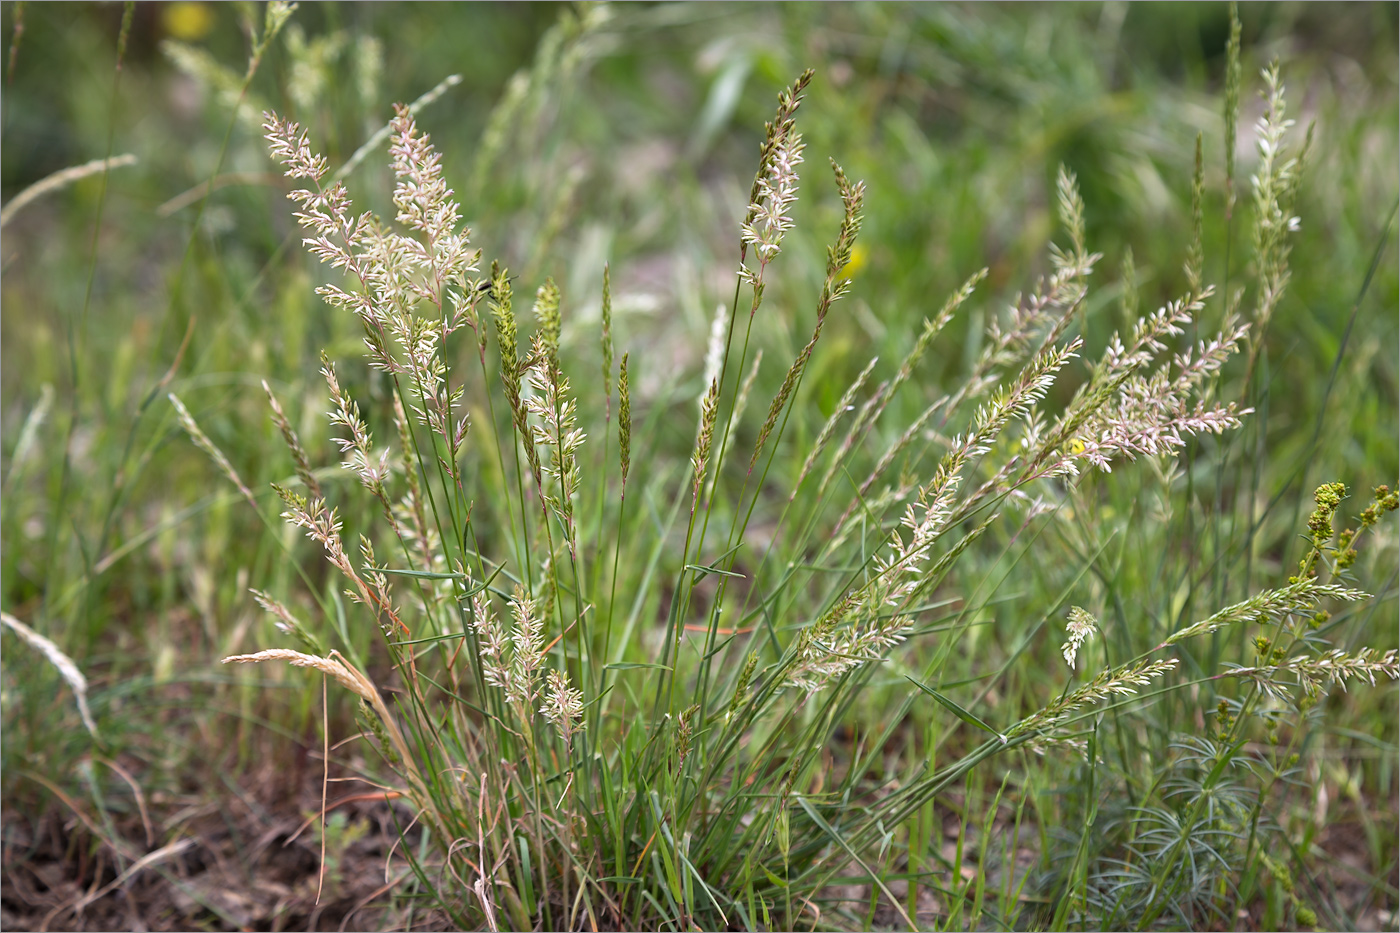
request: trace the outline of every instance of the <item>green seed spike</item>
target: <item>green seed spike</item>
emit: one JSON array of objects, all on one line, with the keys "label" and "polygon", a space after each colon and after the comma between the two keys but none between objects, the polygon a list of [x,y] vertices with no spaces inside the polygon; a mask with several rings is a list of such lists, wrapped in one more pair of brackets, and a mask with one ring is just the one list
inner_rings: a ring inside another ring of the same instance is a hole
[{"label": "green seed spike", "polygon": [[631,413],[629,386],[629,354],[625,353],[620,364],[618,387],[619,395],[619,431],[621,482],[624,496],[630,465]]}]

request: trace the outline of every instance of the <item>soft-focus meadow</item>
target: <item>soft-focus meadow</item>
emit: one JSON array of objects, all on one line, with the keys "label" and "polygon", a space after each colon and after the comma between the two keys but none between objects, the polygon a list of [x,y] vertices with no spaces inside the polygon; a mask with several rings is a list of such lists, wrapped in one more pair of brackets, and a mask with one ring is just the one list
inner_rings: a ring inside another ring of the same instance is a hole
[{"label": "soft-focus meadow", "polygon": [[[9,929],[1394,929],[1400,902],[1397,560],[1400,75],[1396,4],[1245,4],[1199,4],[302,4],[70,4],[0,3],[7,57],[0,109],[0,717],[0,924]],[[335,180],[354,202],[399,232],[337,226]],[[266,110],[303,127],[320,169]],[[802,101],[778,97],[812,68]]]}]

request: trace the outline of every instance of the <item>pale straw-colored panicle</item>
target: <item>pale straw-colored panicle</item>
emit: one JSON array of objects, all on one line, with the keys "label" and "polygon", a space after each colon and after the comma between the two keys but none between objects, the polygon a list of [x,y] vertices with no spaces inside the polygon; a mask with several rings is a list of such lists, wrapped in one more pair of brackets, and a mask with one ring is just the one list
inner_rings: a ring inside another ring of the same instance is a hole
[{"label": "pale straw-colored panicle", "polygon": [[358,672],[353,673],[347,665],[337,658],[321,657],[289,649],[274,649],[263,650],[252,654],[228,656],[222,659],[221,663],[261,663],[267,661],[282,661],[298,667],[315,669],[331,677],[344,687],[372,704],[377,700],[377,693],[367,688],[362,676],[357,676]]},{"label": "pale straw-colored panicle", "polygon": [[532,339],[532,361],[527,374],[531,392],[523,400],[524,409],[536,419],[530,426],[533,447],[550,451],[550,460],[543,468],[544,475],[551,477],[557,485],[557,494],[541,486],[540,493],[543,500],[562,520],[568,532],[571,553],[575,547],[574,501],[582,478],[576,455],[588,435],[577,427],[577,400],[570,395],[570,383],[562,374],[544,336],[537,333]]},{"label": "pale straw-colored panicle", "polygon": [[24,641],[39,651],[57,671],[73,692],[83,725],[94,738],[98,738],[97,726],[90,710],[87,698],[88,684],[86,678],[72,659],[59,648],[57,644],[32,629],[9,613],[0,612],[0,621]]},{"label": "pale straw-colored panicle", "polygon": [[345,456],[342,467],[355,474],[366,488],[383,498],[385,482],[390,475],[389,452],[387,448],[375,455],[372,436],[360,413],[358,404],[342,390],[334,366],[323,352],[321,372],[326,381],[332,405],[328,415],[331,425],[348,431],[348,437],[335,437],[334,441]]},{"label": "pale straw-colored panicle", "polygon": [[1172,633],[1154,650],[1158,650],[1198,636],[1211,633],[1228,625],[1261,622],[1296,613],[1311,613],[1322,600],[1329,599],[1353,603],[1370,597],[1368,593],[1334,583],[1320,583],[1312,577],[1304,577],[1282,587],[1264,591],[1238,603],[1226,607],[1206,618]]},{"label": "pale straw-colored panicle", "polygon": [[556,670],[549,670],[546,676],[546,683],[539,712],[554,726],[560,738],[565,744],[566,750],[572,748],[572,740],[578,729],[582,714],[583,704],[581,691],[569,685],[569,681],[566,675]]},{"label": "pale straw-colored panicle", "polygon": [[281,661],[296,667],[316,670],[331,678],[369,704],[386,730],[395,751],[407,769],[415,803],[432,824],[437,824],[434,811],[425,804],[430,798],[426,791],[426,786],[398,724],[387,708],[377,688],[370,679],[351,664],[338,651],[332,650],[324,657],[287,649],[266,649],[250,654],[229,656],[222,659],[221,663],[256,664],[271,661]]},{"label": "pale straw-colored panicle", "polygon": [[313,653],[324,654],[324,648],[319,642],[291,612],[284,604],[266,592],[256,589],[249,589],[258,605],[274,618],[274,625],[281,633],[295,638]]},{"label": "pale straw-colored panicle", "polygon": [[125,154],[109,158],[93,160],[83,164],[60,170],[28,186],[10,198],[0,210],[0,227],[5,226],[25,206],[42,197],[92,175],[136,164],[139,159],[133,154]]},{"label": "pale straw-colored panicle", "polygon": [[510,649],[507,637],[488,595],[482,590],[472,597],[472,620],[478,639],[478,652],[482,662],[484,679],[488,684],[504,690],[509,682],[508,658]]},{"label": "pale straw-colored panicle", "polygon": [[538,681],[544,658],[543,620],[537,610],[535,600],[524,588],[517,585],[510,601],[514,626],[511,635],[511,654],[508,679],[504,689],[509,700],[524,709],[531,708],[537,695]]}]

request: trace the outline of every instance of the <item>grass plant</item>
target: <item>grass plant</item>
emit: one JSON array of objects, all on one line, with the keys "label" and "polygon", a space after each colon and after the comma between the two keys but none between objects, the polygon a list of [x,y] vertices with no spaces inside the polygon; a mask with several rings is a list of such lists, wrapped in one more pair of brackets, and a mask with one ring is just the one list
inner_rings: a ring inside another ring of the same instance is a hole
[{"label": "grass plant", "polygon": [[[1045,190],[1056,220],[1030,218],[982,259],[968,236],[945,248],[911,249],[899,178],[937,189],[952,173],[902,110],[882,129],[912,159],[897,171],[860,146],[823,76],[807,70],[779,94],[744,189],[680,180],[669,193],[690,217],[722,190],[727,224],[722,291],[677,265],[676,313],[710,341],[682,357],[638,308],[635,249],[610,251],[572,228],[588,188],[557,131],[573,80],[639,23],[600,7],[565,13],[502,93],[469,160],[422,133],[450,79],[380,126],[329,94],[341,48],[365,104],[374,97],[373,50],[339,32],[312,39],[275,3],[252,25],[245,72],[186,47],[168,49],[174,65],[223,95],[226,125],[209,179],[223,178],[225,152],[254,176],[253,122],[286,174],[299,232],[269,234],[252,292],[236,245],[220,256],[213,179],[171,209],[196,212],[134,391],[135,343],[119,352],[104,399],[85,374],[87,311],[71,321],[60,455],[47,474],[53,498],[6,509],[6,616],[6,690],[50,664],[75,695],[85,730],[46,750],[39,739],[63,711],[31,689],[6,706],[6,766],[55,794],[116,854],[110,876],[125,880],[184,852],[178,832],[130,845],[92,764],[162,747],[119,728],[121,692],[144,690],[134,677],[86,678],[119,620],[112,596],[156,586],[162,621],[188,599],[207,650],[238,667],[190,669],[171,652],[154,658],[151,685],[186,682],[236,718],[230,749],[246,767],[272,726],[316,749],[326,768],[374,784],[407,871],[378,894],[403,906],[402,922],[494,929],[1345,928],[1363,905],[1396,905],[1396,847],[1381,811],[1395,790],[1395,478],[1393,368],[1350,337],[1386,332],[1359,315],[1395,290],[1387,218],[1362,250],[1365,277],[1337,286],[1311,270],[1310,184],[1336,196],[1333,140],[1295,127],[1281,64],[1242,65],[1242,26],[1231,7],[1223,47],[1223,127],[1181,145],[1181,222],[1133,252],[1095,206],[1120,196],[1068,136]],[[1357,788],[1349,802],[1368,837],[1359,899],[1322,869],[1331,785]],[[232,487],[153,514],[144,532],[125,519],[139,484],[211,471]],[[996,50],[996,30],[944,10],[917,24],[924,36],[959,30],[967,68]],[[40,402],[18,430],[3,483],[10,497],[56,403]],[[778,65],[735,45],[707,93],[722,110],[725,83]],[[1287,389],[1309,356],[1282,327],[1326,343],[1321,392]],[[340,866],[348,837],[320,790],[321,861]],[[286,94],[260,93],[254,79],[281,42],[292,66]],[[115,414],[95,441],[106,492],[93,494],[83,424],[99,410]],[[210,335],[196,310],[202,298],[245,309]],[[28,521],[47,538],[42,567],[14,554]],[[78,803],[45,771],[86,773],[91,803]],[[205,514],[206,554],[191,565],[187,518]],[[230,333],[249,351],[219,390]],[[290,102],[304,123],[254,111],[262,99]],[[1349,317],[1308,304],[1347,288]],[[718,138],[706,122],[689,142],[697,159]],[[292,255],[298,240],[321,266],[312,279]],[[374,174],[375,149],[387,140],[390,176]],[[894,9],[837,12],[867,25]],[[124,558],[150,567],[108,583]],[[812,11],[792,10],[782,22],[800,33]],[[111,144],[92,172],[120,167]],[[239,540],[237,565],[216,553]]]}]

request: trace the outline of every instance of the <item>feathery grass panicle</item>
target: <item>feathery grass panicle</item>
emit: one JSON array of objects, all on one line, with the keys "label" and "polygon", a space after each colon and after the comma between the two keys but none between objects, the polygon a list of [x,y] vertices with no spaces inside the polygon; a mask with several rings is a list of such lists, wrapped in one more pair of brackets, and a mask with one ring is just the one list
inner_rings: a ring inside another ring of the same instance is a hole
[{"label": "feathery grass panicle", "polygon": [[55,172],[28,186],[10,198],[0,210],[0,227],[4,226],[27,205],[49,194],[62,189],[84,178],[116,168],[128,167],[137,164],[138,158],[133,153],[102,159],[98,159]]},{"label": "feathery grass panicle", "polygon": [[531,393],[523,402],[525,410],[537,419],[531,427],[534,447],[549,450],[552,456],[544,472],[558,484],[558,495],[541,490],[541,494],[563,521],[570,534],[570,549],[574,549],[574,499],[577,494],[580,480],[577,453],[587,435],[577,427],[577,401],[569,395],[570,385],[557,366],[557,345],[551,349],[547,332],[532,337],[532,351],[528,377]]},{"label": "feathery grass panicle", "polygon": [[1205,619],[1180,629],[1170,635],[1153,650],[1159,650],[1230,625],[1277,619],[1290,614],[1310,614],[1321,601],[1329,599],[1344,602],[1353,602],[1368,599],[1370,595],[1361,590],[1332,583],[1321,583],[1309,577],[1293,581],[1286,586],[1262,591],[1245,600],[1223,608]]},{"label": "feathery grass panicle", "polygon": [[335,680],[344,687],[368,702],[375,703],[378,698],[377,692],[367,687],[364,676],[352,671],[338,655],[334,657],[320,657],[289,649],[266,649],[252,654],[227,656],[220,663],[261,663],[267,661],[283,661],[293,666],[317,670]]},{"label": "feathery grass panicle", "polygon": [[553,725],[565,746],[566,752],[572,751],[574,737],[578,730],[583,710],[582,693],[577,688],[570,686],[567,676],[555,669],[547,672],[542,705],[539,712]]},{"label": "feathery grass panicle", "polygon": [[[777,152],[793,131],[795,115],[814,73],[813,69],[806,69],[793,84],[779,93],[778,107],[773,121],[765,124],[765,139],[761,146],[759,164],[754,180],[743,226],[747,227],[753,224],[761,210],[764,187],[769,178]],[[748,243],[742,240],[741,249],[746,250]]]},{"label": "feathery grass panicle", "polygon": [[330,563],[338,569],[351,585],[346,594],[355,602],[373,610],[382,628],[387,632],[391,627],[403,632],[409,631],[384,592],[375,590],[355,568],[345,550],[341,535],[341,522],[335,509],[328,509],[323,499],[309,500],[277,484],[272,486],[288,507],[281,516],[294,526],[302,528],[308,537],[322,546]]},{"label": "feathery grass panicle", "polygon": [[[1348,680],[1362,680],[1374,687],[1378,676],[1392,680],[1400,679],[1400,654],[1394,649],[1383,652],[1370,648],[1363,648],[1351,653],[1341,649],[1331,649],[1317,655],[1299,655],[1277,665],[1258,667],[1243,667],[1231,665],[1222,676],[1249,680],[1268,695],[1280,700],[1286,699],[1294,686],[1301,686],[1306,696],[1315,700],[1325,695],[1332,686],[1341,686],[1344,691]],[[1279,683],[1278,674],[1291,674],[1297,679],[1295,684]]]},{"label": "feathery grass panicle", "polygon": [[1278,64],[1276,60],[1261,73],[1267,87],[1261,93],[1266,102],[1266,109],[1256,123],[1259,164],[1253,176],[1255,219],[1253,242],[1258,270],[1259,287],[1254,314],[1254,347],[1256,351],[1289,281],[1288,261],[1290,250],[1288,235],[1299,229],[1300,219],[1292,214],[1293,196],[1301,166],[1301,155],[1288,156],[1284,151],[1283,138],[1296,122],[1288,117],[1283,84]]},{"label": "feathery grass panicle", "polygon": [[1053,701],[1044,708],[1016,724],[1006,734],[1007,740],[1053,727],[1069,714],[1081,708],[1113,696],[1135,695],[1137,688],[1149,685],[1177,667],[1179,663],[1176,659],[1138,661],[1102,672],[1078,690]]},{"label": "feathery grass panicle", "polygon": [[[425,802],[424,783],[416,768],[403,735],[373,682],[344,658],[338,651],[332,650],[324,657],[304,653],[289,649],[266,649],[250,654],[227,656],[220,663],[255,664],[270,661],[282,661],[297,667],[314,669],[330,677],[370,705],[385,728],[395,751],[408,769],[420,806]],[[423,815],[429,824],[440,827],[433,811],[425,809]]]},{"label": "feathery grass panicle", "polygon": [[[780,251],[783,237],[794,223],[788,215],[797,198],[798,177],[797,168],[803,161],[804,144],[800,133],[795,130],[795,115],[813,73],[808,69],[791,87],[780,94],[778,109],[774,121],[766,125],[766,135],[745,218],[741,226],[741,254],[739,277],[753,287],[750,317],[756,312],[762,301],[765,269]],[[758,258],[758,267],[755,271],[747,266],[747,251],[752,246]]]},{"label": "feathery grass panicle", "polygon": [[[350,436],[334,438],[346,458],[342,464],[343,468],[357,476],[363,485],[381,499],[385,496],[385,482],[390,475],[389,452],[387,448],[375,455],[371,433],[361,416],[358,404],[344,393],[339,383],[334,366],[323,351],[321,372],[325,380],[333,407],[328,416],[331,424],[345,429]],[[311,498],[322,498],[313,489]]]},{"label": "feathery grass panicle", "polygon": [[1076,175],[1061,164],[1057,174],[1057,196],[1061,222],[1070,236],[1073,253],[1068,256],[1063,256],[1055,245],[1051,245],[1052,257],[1061,262],[1083,263],[1089,255],[1086,246],[1085,206],[1078,188]]},{"label": "feathery grass panicle", "polygon": [[1098,622],[1090,613],[1078,606],[1073,606],[1070,611],[1067,629],[1068,639],[1062,647],[1062,653],[1066,663],[1073,671],[1080,647],[1090,638],[1098,627]]},{"label": "feathery grass panicle", "polygon": [[511,647],[510,676],[506,685],[506,695],[512,702],[528,708],[537,696],[538,677],[544,661],[544,621],[537,610],[535,601],[526,590],[517,585],[510,602],[514,625],[511,637]]}]

